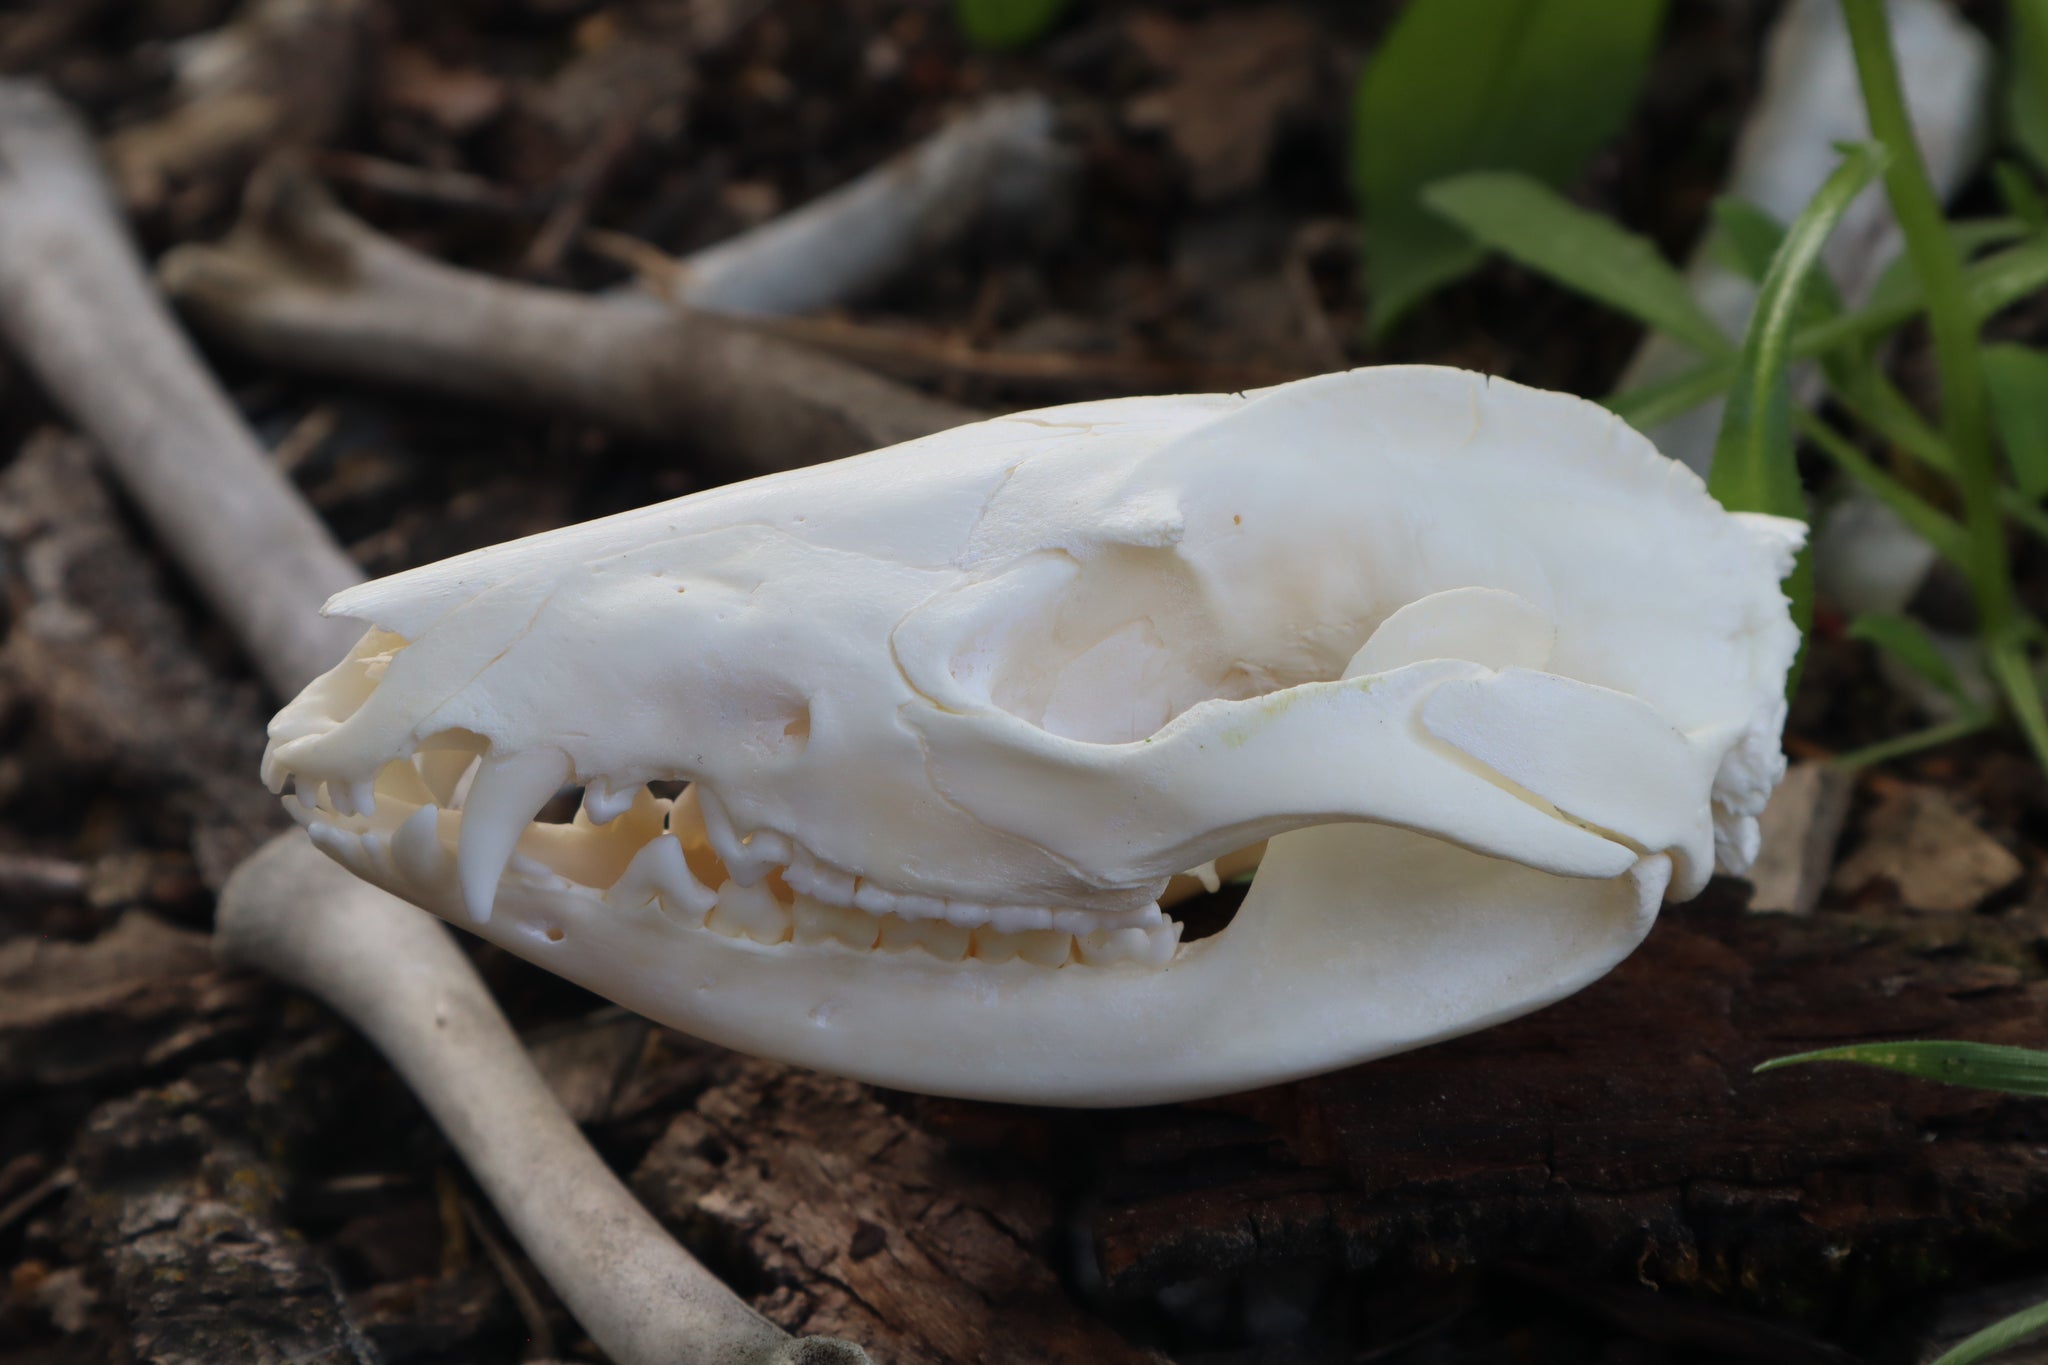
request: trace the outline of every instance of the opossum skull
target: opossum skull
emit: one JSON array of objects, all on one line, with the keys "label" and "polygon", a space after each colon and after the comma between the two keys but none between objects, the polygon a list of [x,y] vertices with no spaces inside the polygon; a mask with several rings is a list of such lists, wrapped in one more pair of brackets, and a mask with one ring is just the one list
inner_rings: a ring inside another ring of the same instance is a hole
[{"label": "opossum skull", "polygon": [[[1223,1091],[1310,1073],[1467,1031],[1553,1001],[1606,971],[1644,934],[1668,885],[1680,897],[1754,854],[1754,816],[1777,778],[1784,679],[1797,642],[1780,590],[1801,526],[1722,511],[1694,477],[1593,404],[1457,371],[1406,366],[1337,374],[1249,394],[1116,400],[1020,414],[479,551],[344,592],[328,608],[372,627],[358,648],[274,720],[265,772],[323,848],[366,878],[643,1013],[732,1046],[911,1089],[1040,1103],[1137,1103]],[[1191,943],[1156,903],[1171,876],[1270,839],[1263,869],[1228,928]],[[535,819],[568,785],[584,789],[573,821]]]}]

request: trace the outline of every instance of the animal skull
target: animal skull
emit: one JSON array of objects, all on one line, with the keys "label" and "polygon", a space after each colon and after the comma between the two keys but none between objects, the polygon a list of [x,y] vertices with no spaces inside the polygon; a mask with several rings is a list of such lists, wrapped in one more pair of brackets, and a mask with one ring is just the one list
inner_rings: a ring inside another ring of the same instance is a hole
[{"label": "animal skull", "polygon": [[[1396,366],[1320,377],[1248,394],[1125,399],[1019,414],[486,549],[340,593],[328,609],[371,625],[359,646],[272,721],[264,774],[323,849],[363,877],[632,1008],[717,1042],[903,1088],[1042,1104],[1131,1104],[1223,1092],[1324,1070],[1476,1029],[1551,1002],[1603,974],[1642,938],[1666,889],[1682,898],[1754,856],[1755,817],[1779,774],[1784,679],[1798,643],[1779,587],[1804,532],[1797,522],[1724,512],[1691,474],[1591,403],[1454,370]],[[1171,877],[1270,838],[1262,871],[1227,929],[1188,944],[1156,903]],[[534,818],[569,783],[584,788],[573,822]],[[673,801],[648,788],[688,780]]]}]

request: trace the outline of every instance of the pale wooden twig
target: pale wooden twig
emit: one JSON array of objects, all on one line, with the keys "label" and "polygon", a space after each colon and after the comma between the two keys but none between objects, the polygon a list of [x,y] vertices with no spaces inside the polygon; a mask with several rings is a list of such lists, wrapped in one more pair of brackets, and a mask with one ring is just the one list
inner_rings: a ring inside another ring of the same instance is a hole
[{"label": "pale wooden twig", "polygon": [[342,210],[305,175],[282,166],[253,185],[242,223],[222,244],[178,247],[160,264],[159,282],[194,322],[230,344],[275,363],[574,416],[647,437],[687,441],[761,472],[843,456],[958,425],[979,415],[840,362],[714,318],[662,309],[625,307],[568,291],[517,284],[441,264],[377,233]]}]

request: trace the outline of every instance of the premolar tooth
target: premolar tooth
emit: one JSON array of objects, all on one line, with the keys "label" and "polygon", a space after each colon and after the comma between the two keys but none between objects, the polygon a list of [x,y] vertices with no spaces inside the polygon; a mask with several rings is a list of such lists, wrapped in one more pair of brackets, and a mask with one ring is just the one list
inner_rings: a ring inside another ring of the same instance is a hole
[{"label": "premolar tooth", "polygon": [[799,890],[793,905],[794,941],[800,944],[814,944],[831,940],[862,950],[874,948],[879,935],[881,921],[855,908],[829,903]]},{"label": "premolar tooth", "polygon": [[631,808],[643,787],[630,785],[616,791],[602,779],[596,779],[586,785],[582,801],[582,808],[590,824],[600,826],[608,824]]},{"label": "premolar tooth", "polygon": [[839,869],[818,863],[808,855],[799,851],[782,875],[791,888],[832,906],[850,907],[854,904],[855,876]]},{"label": "premolar tooth", "polygon": [[907,919],[898,915],[890,914],[882,917],[878,945],[884,951],[906,951],[914,947],[921,948],[942,961],[959,961],[965,958],[971,939],[971,930],[936,919]]},{"label": "premolar tooth", "polygon": [[517,843],[531,821],[566,780],[570,765],[565,755],[551,748],[484,757],[470,785],[462,820],[457,851],[457,867],[464,903],[473,922],[484,923],[490,918],[497,887]]},{"label": "premolar tooth", "polygon": [[611,888],[604,893],[605,905],[617,910],[636,910],[659,898],[666,913],[699,925],[717,901],[717,894],[700,882],[689,870],[681,844],[672,834],[661,834],[643,845]]},{"label": "premolar tooth", "polygon": [[781,943],[790,937],[792,926],[792,910],[781,902],[765,883],[745,886],[735,879],[727,882],[719,889],[715,905],[706,921],[706,927],[728,937],[745,937],[764,944]]},{"label": "premolar tooth", "polygon": [[394,866],[400,875],[418,887],[429,887],[440,881],[452,863],[449,852],[440,840],[438,831],[439,811],[433,804],[420,807],[399,826],[392,837],[392,854]]},{"label": "premolar tooth", "polygon": [[722,800],[704,783],[694,783],[691,789],[697,793],[697,807],[713,849],[732,877],[744,886],[752,886],[770,871],[792,861],[792,851],[786,838],[773,831],[758,831],[743,840],[737,835]]}]

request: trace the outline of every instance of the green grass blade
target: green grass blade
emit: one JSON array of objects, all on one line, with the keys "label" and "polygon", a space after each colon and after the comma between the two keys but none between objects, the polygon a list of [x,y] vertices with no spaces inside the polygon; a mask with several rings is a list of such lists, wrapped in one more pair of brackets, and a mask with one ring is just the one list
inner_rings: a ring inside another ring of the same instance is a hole
[{"label": "green grass blade", "polygon": [[1050,29],[1067,6],[1068,0],[955,0],[955,18],[972,45],[985,50],[1002,51],[1021,47],[1037,39]]},{"label": "green grass blade", "polygon": [[1733,353],[1733,343],[1698,305],[1684,276],[1646,238],[1630,232],[1607,217],[1579,207],[1539,180],[1514,172],[1475,172],[1436,182],[1423,191],[1424,203],[1465,230],[1473,239],[1562,284],[1675,337],[1708,356]]},{"label": "green grass blade", "polygon": [[2012,344],[1987,345],[1981,354],[1986,381],[1989,386],[1994,420],[2014,480],[2022,495],[2036,503],[2048,494],[2048,352]]},{"label": "green grass blade", "polygon": [[1817,262],[1821,248],[1853,198],[1879,173],[1886,161],[1882,149],[1868,144],[1852,148],[1786,233],[1762,285],[1737,361],[1737,372],[1718,440],[1708,490],[1730,510],[1767,512],[1803,518],[1805,510],[1794,459],[1790,398],[1787,377],[1792,330],[1806,278]]},{"label": "green grass blade", "polygon": [[2013,55],[2007,66],[2003,101],[2007,135],[2037,167],[2048,172],[2048,0],[2009,0],[2008,11],[2010,18],[2009,45]]},{"label": "green grass blade", "polygon": [[2048,1328],[2048,1302],[2020,1311],[1972,1335],[1935,1360],[1931,1365],[1975,1365]]},{"label": "green grass blade", "polygon": [[1357,86],[1353,114],[1353,179],[1361,202],[1371,329],[1382,336],[1426,294],[1472,269],[1484,252],[1456,227],[1428,210],[1419,196],[1427,185],[1476,169],[1521,171],[1553,185],[1568,184],[1623,124],[1642,83],[1665,10],[1665,0],[1411,0],[1367,63]]},{"label": "green grass blade", "polygon": [[1838,754],[1831,761],[1838,768],[1856,770],[1888,762],[1962,739],[1988,729],[1996,718],[1992,712],[1979,708],[1957,717],[1904,735]]},{"label": "green grass blade", "polygon": [[[1606,398],[1605,405],[1638,428],[1652,428],[1730,390],[1737,370],[1731,361],[1711,360],[1677,376]],[[1981,320],[2048,286],[2048,237],[2034,237],[1995,255],[1973,263],[1964,274],[1967,294],[1975,315]],[[1839,347],[1861,344],[1909,322],[1925,305],[1908,274],[1906,286],[1857,310],[1799,329],[1789,349],[1794,360],[1811,359]],[[2003,220],[1986,226],[2004,237],[2012,225]]]},{"label": "green grass blade", "polygon": [[1780,1057],[1756,1066],[1757,1074],[1811,1062],[1838,1061],[1869,1066],[1929,1080],[2023,1096],[2048,1096],[2048,1052],[2002,1045],[1942,1040],[1919,1040],[1842,1046]]},{"label": "green grass blade", "polygon": [[1869,642],[1894,657],[1914,672],[1949,696],[1961,700],[1966,695],[1960,680],[1947,659],[1923,626],[1910,617],[1886,613],[1868,613],[1854,619],[1847,632],[1851,637]]}]

